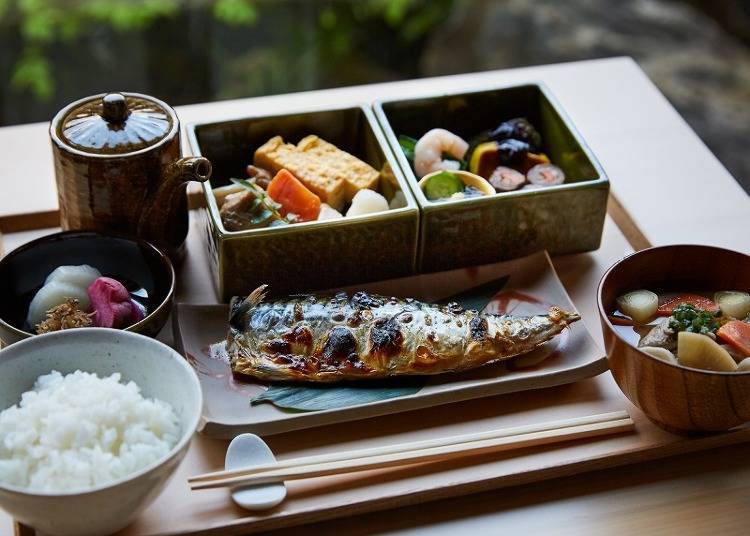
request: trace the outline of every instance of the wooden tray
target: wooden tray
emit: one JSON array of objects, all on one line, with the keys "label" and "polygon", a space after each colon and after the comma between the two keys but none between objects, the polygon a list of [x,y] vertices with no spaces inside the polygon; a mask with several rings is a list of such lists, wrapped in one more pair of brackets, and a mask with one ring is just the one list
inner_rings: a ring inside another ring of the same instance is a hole
[{"label": "wooden tray", "polygon": [[303,431],[272,436],[266,439],[279,459],[417,440],[603,412],[627,408],[636,422],[636,432],[593,441],[582,441],[561,446],[537,448],[519,455],[483,456],[460,461],[313,479],[288,483],[288,499],[277,508],[260,515],[241,510],[232,503],[226,489],[191,492],[185,482],[188,476],[220,468],[228,442],[198,435],[184,461],[165,490],[122,535],[186,534],[193,532],[204,534],[244,534],[384,509],[578,473],[737,443],[750,440],[750,429],[746,428],[730,433],[691,439],[673,435],[659,429],[627,402],[608,373],[578,383],[546,389],[480,399],[423,410]]}]

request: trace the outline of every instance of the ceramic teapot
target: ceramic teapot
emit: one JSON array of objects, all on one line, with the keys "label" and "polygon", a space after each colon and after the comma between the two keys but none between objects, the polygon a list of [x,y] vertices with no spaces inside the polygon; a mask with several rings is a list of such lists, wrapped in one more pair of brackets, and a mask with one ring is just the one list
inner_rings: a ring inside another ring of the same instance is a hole
[{"label": "ceramic teapot", "polygon": [[188,229],[186,189],[189,181],[206,181],[211,175],[211,163],[203,157],[181,157],[179,120],[174,110],[163,102],[150,96],[134,93],[109,93],[88,97],[72,103],[57,113],[50,126],[60,210],[60,222],[64,230],[92,230],[105,233],[134,236],[152,242],[175,260],[182,256]]}]

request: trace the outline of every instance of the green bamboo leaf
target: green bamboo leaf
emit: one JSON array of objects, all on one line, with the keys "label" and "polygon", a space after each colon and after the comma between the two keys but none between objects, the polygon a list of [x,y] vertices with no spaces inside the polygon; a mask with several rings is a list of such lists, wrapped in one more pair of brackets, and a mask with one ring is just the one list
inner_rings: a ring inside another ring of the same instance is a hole
[{"label": "green bamboo leaf", "polygon": [[466,309],[473,309],[481,312],[487,305],[496,293],[503,289],[511,277],[507,275],[479,285],[457,294],[455,294],[439,301],[442,304],[447,304],[451,302],[457,303]]},{"label": "green bamboo leaf", "polygon": [[423,386],[425,382],[424,378],[415,378],[411,381],[389,381],[390,385],[372,383],[357,385],[272,385],[263,393],[251,399],[251,405],[256,405],[262,403],[270,403],[282,409],[293,411],[316,411],[349,407],[394,398],[412,395],[418,392]]}]

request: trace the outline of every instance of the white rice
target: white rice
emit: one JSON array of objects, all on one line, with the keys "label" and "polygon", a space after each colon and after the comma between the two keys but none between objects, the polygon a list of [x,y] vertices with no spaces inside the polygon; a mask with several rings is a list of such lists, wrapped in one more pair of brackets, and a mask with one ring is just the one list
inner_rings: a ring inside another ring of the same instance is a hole
[{"label": "white rice", "polygon": [[96,374],[78,371],[64,376],[56,371],[38,378],[32,390],[24,393],[20,403],[0,412],[0,481],[34,491],[49,492],[80,490],[102,485],[137,471],[166,456],[179,439],[180,427],[177,415],[169,404],[159,400],[144,398],[135,382],[121,383],[119,372],[100,379]]}]

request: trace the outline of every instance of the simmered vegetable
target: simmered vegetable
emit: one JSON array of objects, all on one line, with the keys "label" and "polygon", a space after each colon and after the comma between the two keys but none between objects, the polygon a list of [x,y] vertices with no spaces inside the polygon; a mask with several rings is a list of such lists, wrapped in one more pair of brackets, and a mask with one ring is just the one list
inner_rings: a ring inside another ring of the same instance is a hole
[{"label": "simmered vegetable", "polygon": [[679,363],[683,365],[695,368],[707,370],[727,372],[735,371],[737,368],[737,364],[727,351],[708,336],[690,332],[685,331],[678,333],[678,347],[677,354]]},{"label": "simmered vegetable", "polygon": [[674,308],[672,316],[669,321],[669,328],[676,332],[681,332],[685,331],[693,333],[704,334],[714,333],[718,329],[720,325],[715,313],[697,308],[693,305],[689,303],[683,303]]},{"label": "simmered vegetable", "polygon": [[318,218],[321,206],[321,202],[320,198],[303,185],[292,173],[285,169],[281,169],[275,176],[268,186],[267,191],[268,195],[275,201],[281,205],[280,213],[284,216],[291,214],[296,215],[299,221],[312,221]]},{"label": "simmered vegetable", "polygon": [[748,357],[741,361],[737,367],[736,372],[746,372],[750,371],[750,357]]},{"label": "simmered vegetable", "polygon": [[700,295],[686,293],[673,297],[661,304],[658,308],[657,313],[662,316],[668,316],[672,315],[675,309],[682,304],[688,304],[694,306],[694,308],[715,313],[718,312],[718,306],[710,299]]},{"label": "simmered vegetable", "polygon": [[723,315],[729,316],[735,318],[742,319],[750,314],[750,294],[745,292],[733,291],[723,291],[715,293],[714,300],[721,311]]},{"label": "simmered vegetable", "polygon": [[234,184],[243,187],[245,190],[227,195],[220,209],[221,218],[225,227],[231,231],[238,231],[273,225],[282,225],[287,223],[280,214],[278,210],[280,206],[269,197],[264,190],[251,181],[246,180],[230,179]]},{"label": "simmered vegetable", "polygon": [[372,190],[364,189],[357,192],[352,201],[351,205],[346,214],[347,217],[380,212],[388,210],[388,203],[384,196]]},{"label": "simmered vegetable", "polygon": [[246,172],[249,179],[254,181],[257,185],[266,190],[272,179],[271,173],[267,170],[263,168],[258,167],[251,164],[246,167]]},{"label": "simmered vegetable", "polygon": [[719,338],[734,348],[745,356],[750,356],[750,324],[738,320],[734,320],[724,324],[716,333]]},{"label": "simmered vegetable", "polygon": [[423,188],[426,197],[430,200],[436,200],[449,198],[454,194],[464,191],[464,183],[455,174],[448,172],[441,172],[429,178]]},{"label": "simmered vegetable", "polygon": [[672,352],[667,349],[660,347],[653,347],[648,346],[644,347],[641,347],[640,350],[660,360],[670,363],[675,364],[679,362]]},{"label": "simmered vegetable", "polygon": [[620,311],[629,316],[638,323],[644,323],[654,317],[658,306],[658,296],[653,292],[646,290],[635,290],[617,298],[617,305]]}]

